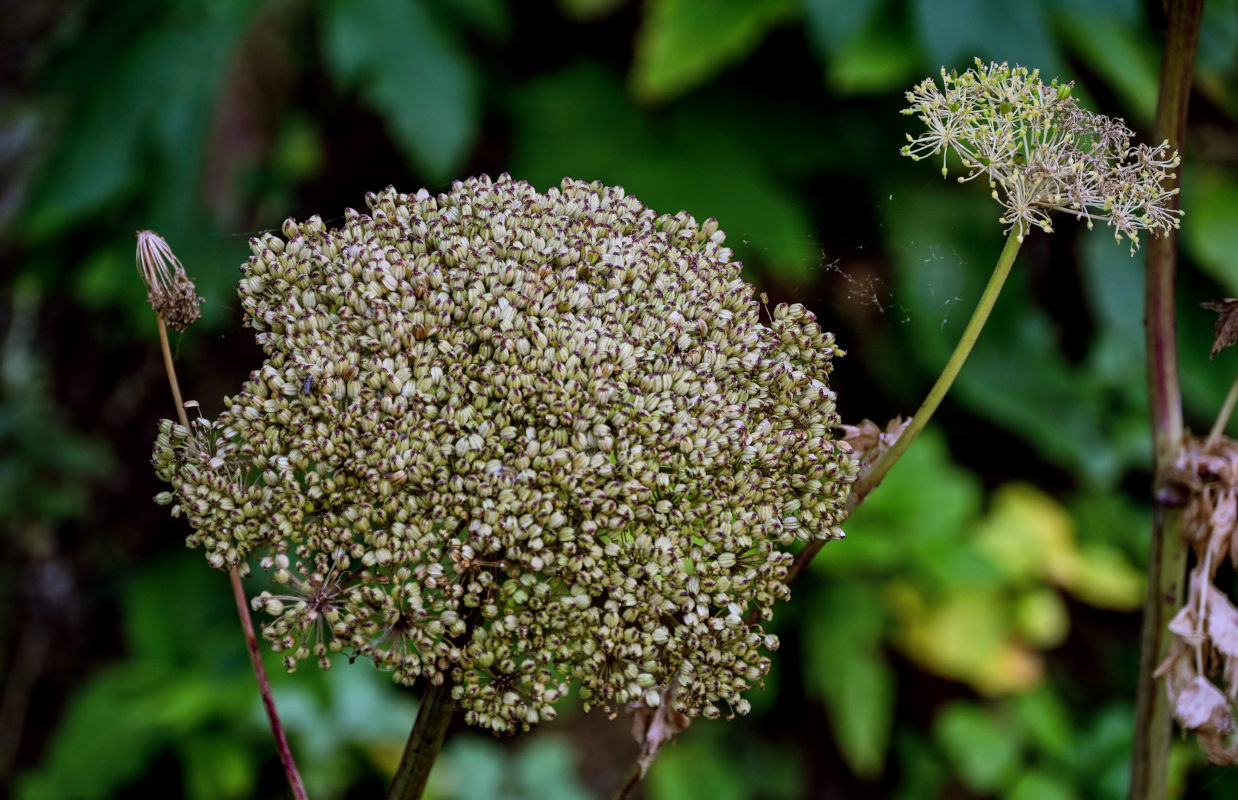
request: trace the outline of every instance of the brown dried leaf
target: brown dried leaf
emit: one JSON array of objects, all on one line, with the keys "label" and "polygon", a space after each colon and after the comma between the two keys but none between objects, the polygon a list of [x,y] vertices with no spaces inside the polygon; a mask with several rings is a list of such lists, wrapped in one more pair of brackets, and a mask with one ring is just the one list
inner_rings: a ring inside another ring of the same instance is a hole
[{"label": "brown dried leaf", "polygon": [[1238,661],[1238,610],[1224,593],[1223,593],[1210,584],[1207,588],[1206,623],[1208,636],[1213,646],[1228,659]]},{"label": "brown dried leaf", "polygon": [[1225,298],[1201,303],[1202,308],[1217,312],[1219,316],[1216,322],[1214,330],[1215,339],[1210,354],[1210,359],[1227,346],[1238,342],[1238,299],[1232,298]]},{"label": "brown dried leaf", "polygon": [[1186,644],[1193,646],[1198,646],[1196,630],[1196,618],[1193,603],[1189,602],[1183,606],[1166,627]]},{"label": "brown dried leaf", "polygon": [[910,418],[905,419],[900,416],[889,421],[884,432],[872,421],[866,418],[858,426],[842,425],[843,439],[849,443],[863,464],[872,464],[897,440],[910,422]]},{"label": "brown dried leaf", "polygon": [[1218,732],[1232,728],[1233,721],[1229,703],[1223,693],[1205,677],[1197,675],[1183,686],[1176,696],[1171,696],[1174,716],[1183,727],[1193,730]]},{"label": "brown dried leaf", "polygon": [[876,423],[866,418],[857,426],[842,424],[843,439],[851,444],[856,453],[862,454],[878,445],[880,441],[881,431]]},{"label": "brown dried leaf", "polygon": [[678,687],[677,681],[673,681],[659,692],[659,704],[652,708],[641,699],[629,705],[634,713],[632,734],[641,747],[638,763],[642,780],[653,762],[662,744],[669,741],[688,727],[691,722],[690,718],[673,708],[672,702]]}]

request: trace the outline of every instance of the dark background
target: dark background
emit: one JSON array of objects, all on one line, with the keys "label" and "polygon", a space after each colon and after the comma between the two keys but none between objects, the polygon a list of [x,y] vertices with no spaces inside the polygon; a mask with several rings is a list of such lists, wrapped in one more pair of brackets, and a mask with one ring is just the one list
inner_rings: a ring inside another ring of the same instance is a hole
[{"label": "dark background", "polygon": [[[0,790],[25,799],[118,797],[261,798],[286,796],[223,577],[182,546],[185,527],[150,501],[161,488],[148,464],[158,419],[173,416],[151,313],[133,265],[134,230],[152,228],[167,238],[206,298],[203,321],[172,340],[184,390],[210,417],[262,357],[241,321],[234,287],[250,236],[317,213],[331,223],[379,188],[446,190],[454,178],[505,171],[545,189],[567,176],[620,184],[657,210],[717,217],[750,278],[775,300],[806,303],[848,351],[833,380],[847,422],[912,412],[946,358],[1003,244],[998,210],[980,184],[960,185],[897,154],[916,121],[900,115],[904,91],[942,67],[966,69],[974,57],[1025,64],[1076,83],[1076,97],[1147,135],[1154,111],[1163,19],[1159,2],[1100,0],[1008,4],[976,0],[439,0],[197,0],[10,3],[0,5],[0,724]],[[774,624],[784,643],[748,718],[696,723],[664,752],[643,787],[649,798],[1123,798],[1126,789],[1149,511],[1149,448],[1142,345],[1142,260],[1109,235],[1061,218],[1054,234],[1033,233],[972,359],[927,433],[801,580]],[[1207,360],[1213,318],[1197,302],[1238,292],[1238,1],[1207,2],[1183,170],[1181,340],[1188,424],[1206,431],[1235,373],[1232,353]],[[362,662],[288,675],[271,659],[277,697],[313,798],[372,797],[383,791],[411,725],[416,699]],[[609,797],[636,755],[627,719],[579,714],[564,702],[559,720],[510,741],[455,730],[430,786],[439,798]],[[1182,739],[1173,756],[1173,796],[1234,797],[1238,776],[1203,764],[1193,741]]]}]

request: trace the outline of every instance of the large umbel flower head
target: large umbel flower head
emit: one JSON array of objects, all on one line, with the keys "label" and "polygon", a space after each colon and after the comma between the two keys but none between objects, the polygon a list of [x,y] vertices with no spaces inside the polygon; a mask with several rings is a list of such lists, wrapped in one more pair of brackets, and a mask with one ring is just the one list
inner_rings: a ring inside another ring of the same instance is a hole
[{"label": "large umbel flower head", "polygon": [[928,78],[905,95],[910,105],[902,113],[916,116],[928,129],[903,147],[902,153],[916,160],[941,155],[943,178],[947,173],[947,155],[955,152],[967,173],[962,182],[984,174],[1004,210],[1001,221],[1020,238],[1033,226],[1052,232],[1049,211],[1063,211],[1086,220],[1089,227],[1098,219],[1113,227],[1116,239],[1129,238],[1133,254],[1142,229],[1161,234],[1178,227],[1181,214],[1169,201],[1178,189],[1165,189],[1180,158],[1165,142],[1155,147],[1132,143],[1132,132],[1119,120],[1096,114],[1079,106],[1072,95],[1072,84],[1042,83],[1036,70],[993,63],[987,65],[977,59],[974,67],[961,74],[941,70],[941,87]]},{"label": "large umbel flower head", "polygon": [[370,194],[368,216],[349,210],[342,228],[328,230],[317,217],[255,240],[239,289],[244,313],[267,357],[217,419],[186,428],[164,420],[153,453],[157,473],[173,485],[161,498],[191,522],[188,544],[202,548],[220,569],[256,557],[278,586],[253,601],[274,618],[263,632],[291,669],[310,656],[327,668],[331,651],[367,656],[401,682],[450,680],[469,722],[502,732],[554,716],[553,703],[576,681],[584,705],[657,704],[668,686],[674,707],[690,715],[747,710],[741,693],[764,676],[776,639],[743,621],[750,610],[768,620],[774,602],[789,595],[784,580],[794,542],[838,537],[855,468],[848,446],[833,437],[839,420],[827,381],[838,348],[801,305],[779,306],[762,323],[761,310],[714,221],[656,214],[621,189],[570,180],[544,194],[504,175],[458,182],[443,195]]}]

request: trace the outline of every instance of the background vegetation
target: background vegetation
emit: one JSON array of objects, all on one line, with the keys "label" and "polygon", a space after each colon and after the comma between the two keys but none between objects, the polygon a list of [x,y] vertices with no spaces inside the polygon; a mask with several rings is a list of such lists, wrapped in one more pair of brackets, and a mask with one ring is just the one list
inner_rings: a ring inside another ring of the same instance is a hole
[{"label": "background vegetation", "polygon": [[[152,227],[168,239],[205,295],[204,320],[174,341],[185,389],[212,416],[261,356],[241,321],[233,287],[251,235],[318,212],[330,222],[385,185],[443,192],[454,177],[507,171],[544,189],[567,175],[621,184],[657,210],[718,217],[751,278],[776,300],[805,302],[849,351],[834,379],[846,420],[911,413],[948,354],[1003,242],[996,208],[981,185],[961,186],[897,155],[912,122],[898,114],[904,89],[943,66],[966,68],[974,57],[1019,62],[1074,82],[1090,106],[1147,133],[1155,106],[1161,4],[1134,0],[1065,0],[1012,4],[972,0],[436,0],[57,0],[9,5],[0,36],[0,600],[0,785],[22,800],[121,797],[147,791],[202,800],[285,795],[224,580],[180,544],[186,531],[149,500],[160,489],[147,463],[158,418],[172,416],[149,311],[133,266],[133,230]],[[749,718],[697,724],[664,752],[643,788],[649,798],[1119,798],[1125,796],[1147,532],[1150,447],[1143,377],[1142,259],[1064,218],[1053,236],[1034,232],[975,354],[933,426],[847,526],[849,540],[825,547],[774,624],[784,642]],[[1208,0],[1184,163],[1182,332],[1185,403],[1191,428],[1206,430],[1233,376],[1232,355],[1208,361],[1213,318],[1197,302],[1238,292],[1238,1]],[[372,797],[386,785],[413,717],[416,699],[362,663],[288,677],[272,659],[276,694],[313,798]],[[636,756],[626,719],[574,713],[508,742],[460,729],[453,736],[430,786],[436,798],[582,798],[609,795]],[[1205,766],[1186,740],[1173,760],[1177,796],[1234,797],[1238,775]]]}]

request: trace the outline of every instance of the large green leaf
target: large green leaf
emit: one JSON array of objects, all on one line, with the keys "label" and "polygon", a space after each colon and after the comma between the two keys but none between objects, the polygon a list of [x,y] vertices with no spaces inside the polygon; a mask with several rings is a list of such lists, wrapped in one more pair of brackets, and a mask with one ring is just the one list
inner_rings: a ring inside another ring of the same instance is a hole
[{"label": "large green leaf", "polygon": [[419,0],[322,0],[323,41],[329,67],[340,84],[354,89],[390,126],[390,134],[416,167],[432,181],[442,181],[454,176],[468,154],[477,131],[480,110],[474,66],[450,34]]},{"label": "large green leaf", "polygon": [[635,59],[632,71],[632,85],[637,96],[644,100],[665,101],[704,82],[729,64],[747,55],[772,27],[793,16],[799,5],[798,0],[649,0],[644,4],[645,16],[638,34]]}]

